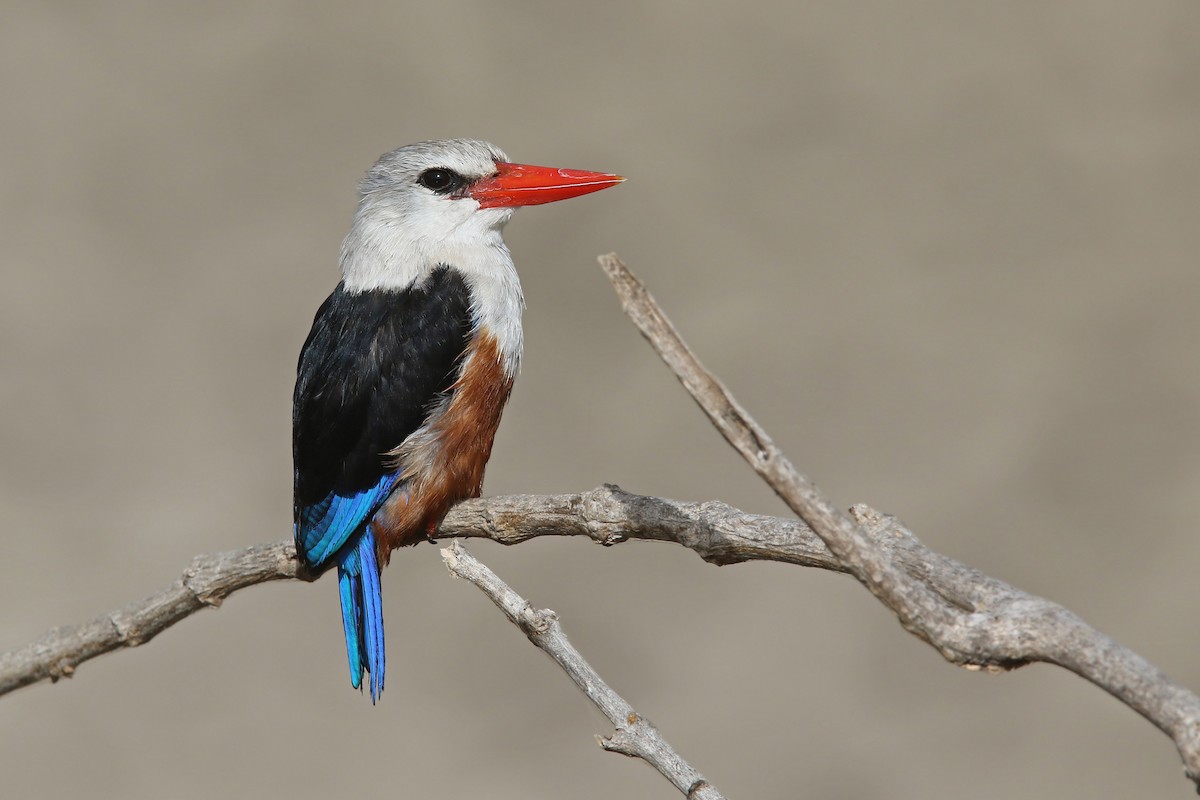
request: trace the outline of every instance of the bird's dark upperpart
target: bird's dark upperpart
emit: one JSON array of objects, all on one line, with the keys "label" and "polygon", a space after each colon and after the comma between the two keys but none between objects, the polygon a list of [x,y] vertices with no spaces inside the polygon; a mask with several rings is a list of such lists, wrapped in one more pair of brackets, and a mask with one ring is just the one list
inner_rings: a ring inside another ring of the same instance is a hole
[{"label": "bird's dark upperpart", "polygon": [[352,685],[358,688],[368,672],[373,703],[383,688],[385,659],[379,571],[394,548],[417,542],[433,533],[453,503],[478,495],[496,431],[519,367],[522,348],[521,316],[524,304],[516,269],[500,234],[518,206],[552,202],[604,189],[624,180],[617,175],[514,164],[496,147],[482,141],[457,139],[417,143],[383,155],[360,183],[360,203],[341,251],[342,281],[318,311],[299,358],[293,417],[295,539],[299,556],[314,570],[336,565]]}]

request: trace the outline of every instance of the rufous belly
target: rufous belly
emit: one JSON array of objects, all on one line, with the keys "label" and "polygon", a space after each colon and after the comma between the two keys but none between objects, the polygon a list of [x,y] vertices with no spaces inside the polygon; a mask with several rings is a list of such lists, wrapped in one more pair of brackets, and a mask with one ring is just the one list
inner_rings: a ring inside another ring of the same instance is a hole
[{"label": "rufous belly", "polygon": [[433,534],[450,508],[462,500],[479,496],[486,466],[504,407],[512,390],[513,378],[507,374],[495,338],[485,330],[474,336],[466,351],[459,376],[445,400],[433,409],[424,425],[388,454],[402,471],[401,481],[372,520],[380,562],[386,565],[394,548],[417,543]]}]

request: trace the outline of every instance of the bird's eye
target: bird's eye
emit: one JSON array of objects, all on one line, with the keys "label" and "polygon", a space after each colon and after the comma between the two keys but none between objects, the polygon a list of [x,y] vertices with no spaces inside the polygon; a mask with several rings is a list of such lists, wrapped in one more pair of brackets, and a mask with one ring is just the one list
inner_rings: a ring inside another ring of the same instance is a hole
[{"label": "bird's eye", "polygon": [[418,176],[418,182],[423,186],[437,193],[443,194],[448,193],[465,182],[457,173],[445,168],[432,168],[424,171]]}]

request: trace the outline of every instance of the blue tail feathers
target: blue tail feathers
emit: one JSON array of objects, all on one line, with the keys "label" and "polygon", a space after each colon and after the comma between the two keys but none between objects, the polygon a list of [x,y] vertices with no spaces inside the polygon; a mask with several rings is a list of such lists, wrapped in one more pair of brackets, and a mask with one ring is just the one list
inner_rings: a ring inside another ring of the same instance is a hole
[{"label": "blue tail feathers", "polygon": [[371,528],[367,526],[354,549],[347,552],[338,565],[339,591],[352,687],[361,688],[364,672],[369,673],[369,686],[372,703],[377,701],[383,689],[386,668],[380,575],[375,546],[375,538]]},{"label": "blue tail feathers", "polygon": [[384,636],[379,564],[376,553],[376,538],[369,522],[399,482],[399,474],[394,473],[384,476],[371,488],[346,495],[331,493],[319,502],[298,508],[295,535],[297,552],[309,567],[319,569],[337,560],[339,592],[352,685],[360,689],[365,672],[370,674],[369,685],[372,702],[376,702],[383,689],[385,668]]}]

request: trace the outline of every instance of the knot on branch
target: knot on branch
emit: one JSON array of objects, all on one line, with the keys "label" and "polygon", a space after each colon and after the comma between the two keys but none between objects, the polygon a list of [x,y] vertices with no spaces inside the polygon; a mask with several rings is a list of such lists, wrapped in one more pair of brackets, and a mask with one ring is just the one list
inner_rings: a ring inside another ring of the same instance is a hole
[{"label": "knot on branch", "polygon": [[544,635],[552,629],[557,622],[558,618],[556,612],[550,609],[539,609],[527,602],[519,617],[518,623],[523,631],[530,637],[539,637]]},{"label": "knot on branch", "polygon": [[593,540],[605,547],[611,546],[627,541],[629,537],[620,522],[627,518],[624,508],[628,498],[633,497],[613,483],[606,483],[599,487],[580,495],[580,510],[589,534]]},{"label": "knot on branch", "polygon": [[68,659],[64,659],[53,662],[48,669],[48,676],[53,683],[57,683],[61,679],[74,677],[76,665]]},{"label": "knot on branch", "polygon": [[227,593],[218,586],[213,585],[211,579],[211,565],[206,563],[204,557],[197,557],[184,572],[181,581],[182,585],[192,596],[196,601],[205,606],[216,608],[220,607]]}]

